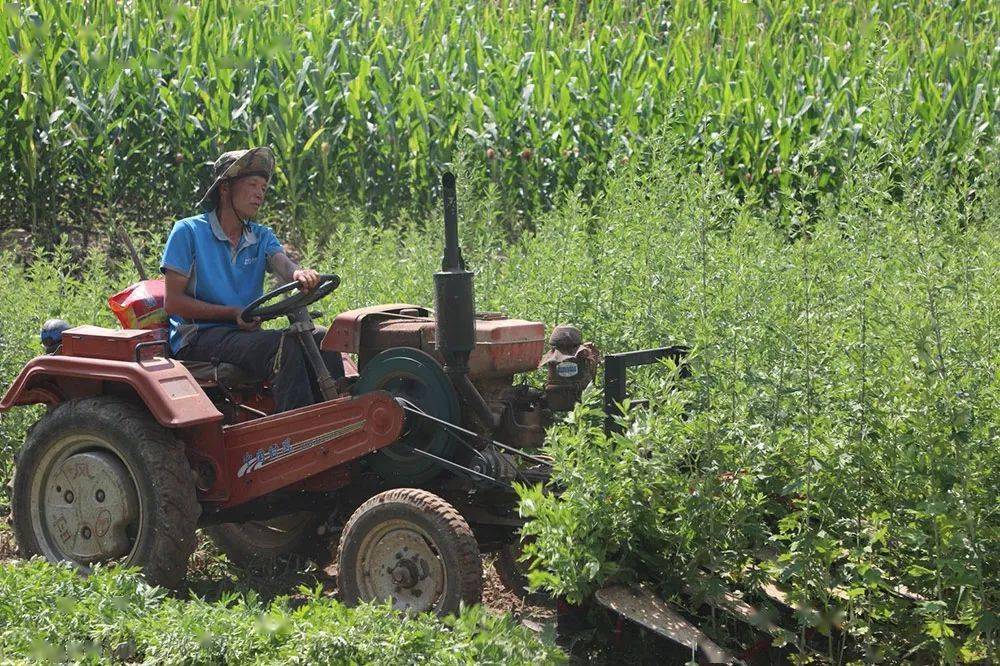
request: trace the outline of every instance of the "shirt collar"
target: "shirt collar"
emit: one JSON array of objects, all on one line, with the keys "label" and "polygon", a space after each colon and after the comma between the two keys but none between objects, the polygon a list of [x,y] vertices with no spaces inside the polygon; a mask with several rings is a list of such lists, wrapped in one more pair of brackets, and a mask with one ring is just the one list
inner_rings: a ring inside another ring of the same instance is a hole
[{"label": "shirt collar", "polygon": [[[229,238],[224,231],[214,209],[207,213],[207,218],[214,235],[218,240],[222,241],[229,242]],[[251,229],[248,223],[243,229],[240,245],[242,246],[254,244],[258,242],[255,234]]]}]

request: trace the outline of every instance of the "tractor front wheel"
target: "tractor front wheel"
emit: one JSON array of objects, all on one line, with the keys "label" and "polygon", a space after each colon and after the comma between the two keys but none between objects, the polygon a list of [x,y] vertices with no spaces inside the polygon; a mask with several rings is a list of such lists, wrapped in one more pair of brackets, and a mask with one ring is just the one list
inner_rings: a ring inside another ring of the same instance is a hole
[{"label": "tractor front wheel", "polygon": [[16,462],[11,503],[15,536],[23,557],[41,555],[52,561],[71,561],[84,568],[97,562],[114,562],[141,568],[149,583],[175,588],[185,576],[188,559],[196,547],[195,529],[200,512],[193,476],[181,443],[140,406],[117,398],[103,396],[64,402],[43,417],[32,429]]},{"label": "tractor front wheel", "polygon": [[373,497],[356,510],[344,528],[339,546],[338,583],[342,599],[350,605],[363,601],[390,601],[395,609],[421,612],[428,611],[443,615],[457,613],[461,603],[471,605],[480,602],[482,594],[482,565],[477,542],[467,522],[447,501],[425,490],[402,488],[387,491]]}]

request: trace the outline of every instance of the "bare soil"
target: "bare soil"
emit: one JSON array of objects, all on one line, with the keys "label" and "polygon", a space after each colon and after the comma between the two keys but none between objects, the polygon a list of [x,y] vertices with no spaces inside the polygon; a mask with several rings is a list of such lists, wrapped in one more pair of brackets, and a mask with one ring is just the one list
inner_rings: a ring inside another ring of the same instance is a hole
[{"label": "bare soil", "polygon": [[554,602],[527,603],[503,585],[492,564],[492,557],[484,557],[483,605],[497,613],[510,613],[514,618],[533,631],[541,632],[549,627],[553,632],[556,620],[556,610]]},{"label": "bare soil", "polygon": [[0,523],[0,562],[16,559],[17,555],[17,549],[13,534],[8,525]]}]

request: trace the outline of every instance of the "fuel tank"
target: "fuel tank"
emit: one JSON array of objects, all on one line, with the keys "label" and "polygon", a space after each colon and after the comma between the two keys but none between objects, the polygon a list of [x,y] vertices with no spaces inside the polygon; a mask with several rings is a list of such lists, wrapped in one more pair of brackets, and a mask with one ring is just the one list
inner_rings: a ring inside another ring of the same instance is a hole
[{"label": "fuel tank", "polygon": [[[363,369],[368,360],[384,349],[392,347],[414,347],[427,352],[443,363],[444,359],[436,351],[436,326],[433,313],[426,308],[405,304],[393,304],[368,307],[341,313],[329,328],[321,346],[323,351],[337,351],[358,354],[359,368]],[[510,318],[498,313],[477,313],[475,320],[475,347],[469,358],[470,377],[474,380],[508,378],[517,373],[536,370],[545,349],[545,329],[542,323]]]}]

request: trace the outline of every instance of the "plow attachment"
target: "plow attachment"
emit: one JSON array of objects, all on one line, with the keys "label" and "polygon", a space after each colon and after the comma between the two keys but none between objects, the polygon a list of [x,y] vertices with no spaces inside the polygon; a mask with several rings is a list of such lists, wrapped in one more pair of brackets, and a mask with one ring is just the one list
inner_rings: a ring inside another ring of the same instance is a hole
[{"label": "plow attachment", "polygon": [[[792,601],[792,596],[775,581],[765,582],[753,591],[727,589],[711,570],[702,570],[697,584],[673,591],[670,601],[658,595],[651,585],[609,585],[596,591],[591,600],[578,608],[562,603],[558,633],[565,639],[589,624],[594,609],[604,609],[615,622],[615,639],[621,648],[623,627],[631,623],[665,640],[672,650],[670,659],[681,658],[703,664],[760,664],[783,663],[794,653],[814,655],[822,659],[829,645],[838,644],[841,650],[850,651],[852,642],[844,627],[836,623],[830,626],[828,635],[811,628],[803,630],[796,618],[820,614],[819,610]],[[686,361],[690,348],[678,345],[609,355],[604,358],[604,429],[607,434],[622,432],[622,410],[627,398],[630,405],[647,406],[648,400],[628,395],[627,369],[672,360],[680,378],[690,377],[691,371]],[[897,587],[886,590],[895,596],[913,601],[923,601],[918,595]],[[776,557],[776,553],[762,552],[754,556],[758,564]],[[829,590],[832,596],[846,598],[844,590]]]}]

